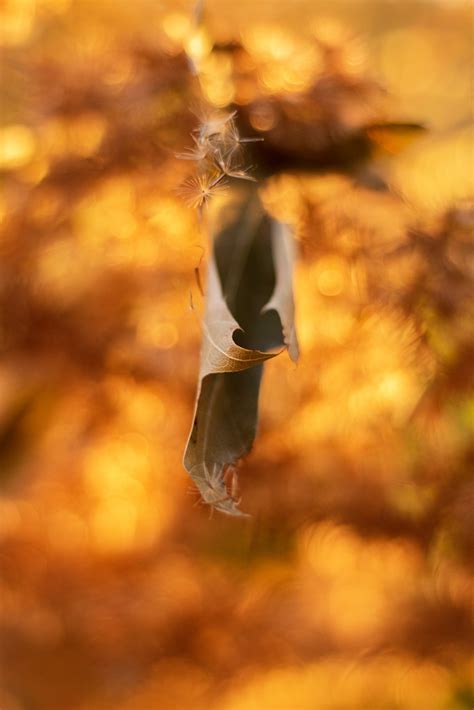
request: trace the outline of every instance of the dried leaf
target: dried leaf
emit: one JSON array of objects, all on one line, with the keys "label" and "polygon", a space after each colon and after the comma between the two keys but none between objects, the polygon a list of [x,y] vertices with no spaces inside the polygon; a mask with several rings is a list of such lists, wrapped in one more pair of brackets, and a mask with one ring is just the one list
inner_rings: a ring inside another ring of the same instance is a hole
[{"label": "dried leaf", "polygon": [[293,246],[287,228],[275,222],[265,213],[255,187],[249,186],[235,191],[236,201],[227,206],[220,216],[224,224],[213,241],[213,248],[208,267],[206,310],[203,325],[203,341],[197,398],[193,425],[184,456],[184,465],[196,484],[205,502],[223,512],[241,516],[235,491],[228,491],[228,473],[235,483],[234,465],[250,450],[255,438],[258,414],[258,398],[263,362],[277,354],[272,349],[286,345],[295,360],[298,353],[293,320],[292,272]]},{"label": "dried leaf", "polygon": [[295,258],[295,245],[289,226],[272,219],[273,238],[272,243],[273,257],[276,273],[276,287],[268,304],[264,307],[263,312],[275,310],[280,316],[284,338],[284,342],[288,349],[291,359],[296,362],[299,355],[299,351],[294,321],[293,278],[293,265]]}]

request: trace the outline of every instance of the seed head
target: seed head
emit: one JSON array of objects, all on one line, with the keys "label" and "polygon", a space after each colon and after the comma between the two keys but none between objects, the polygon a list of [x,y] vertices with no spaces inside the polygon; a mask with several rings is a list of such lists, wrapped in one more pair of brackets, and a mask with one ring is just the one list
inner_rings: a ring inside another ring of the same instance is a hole
[{"label": "seed head", "polygon": [[206,205],[212,196],[223,189],[227,184],[225,177],[255,181],[248,173],[248,169],[242,166],[241,146],[244,143],[262,139],[246,139],[240,137],[235,121],[236,112],[231,113],[216,113],[202,119],[200,125],[193,136],[194,147],[189,149],[176,156],[182,159],[195,161],[197,165],[197,175],[189,178],[184,182],[179,191],[184,197],[190,206],[200,208]]},{"label": "seed head", "polygon": [[208,203],[211,197],[224,190],[226,185],[224,173],[211,175],[208,173],[203,173],[187,178],[179,189],[179,192],[190,207],[197,208],[201,208]]}]

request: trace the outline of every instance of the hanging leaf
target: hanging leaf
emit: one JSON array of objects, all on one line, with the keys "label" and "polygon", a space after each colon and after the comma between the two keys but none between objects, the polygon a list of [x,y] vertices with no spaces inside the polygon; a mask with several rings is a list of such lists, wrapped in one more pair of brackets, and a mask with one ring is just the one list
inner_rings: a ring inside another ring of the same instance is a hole
[{"label": "hanging leaf", "polygon": [[291,358],[295,363],[298,358],[299,352],[294,320],[293,277],[293,265],[295,258],[295,245],[289,226],[272,219],[272,247],[276,276],[276,285],[271,299],[265,306],[262,312],[268,312],[275,310],[279,315],[281,322],[285,345],[288,349]]},{"label": "hanging leaf", "polygon": [[258,414],[258,396],[264,361],[276,356],[275,348],[287,347],[292,358],[296,361],[298,350],[293,319],[292,270],[294,249],[288,229],[265,214],[255,186],[247,186],[235,191],[234,200],[219,215],[220,228],[214,238],[208,268],[206,308],[203,325],[203,338],[198,390],[193,424],[184,457],[184,465],[196,484],[204,501],[220,511],[235,515],[242,515],[238,507],[235,488],[236,479],[235,464],[250,451],[256,433]]}]

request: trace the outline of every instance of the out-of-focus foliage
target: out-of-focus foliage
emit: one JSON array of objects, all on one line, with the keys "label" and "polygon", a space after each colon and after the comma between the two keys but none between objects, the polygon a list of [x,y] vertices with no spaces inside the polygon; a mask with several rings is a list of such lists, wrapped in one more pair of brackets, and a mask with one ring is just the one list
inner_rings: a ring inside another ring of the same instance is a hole
[{"label": "out-of-focus foliage", "polygon": [[[151,709],[280,710],[466,710],[473,705],[470,610],[473,561],[472,326],[472,134],[468,128],[470,9],[460,2],[209,1],[203,28],[192,28],[192,2],[134,0],[3,0],[1,28],[2,97],[0,135],[0,168],[2,172],[0,256],[0,520],[1,710],[147,710]],[[260,439],[240,472],[243,502],[252,520],[229,520],[195,505],[180,461],[192,413],[200,334],[189,296],[201,307],[193,273],[205,248],[196,216],[175,193],[190,167],[174,155],[188,145],[200,92],[217,109],[235,102],[245,120],[277,150],[276,123],[286,120],[295,153],[309,114],[326,147],[324,170],[280,171],[260,186],[269,213],[293,225],[302,255],[296,273],[297,322],[302,353],[297,368],[282,357],[270,361],[262,387]],[[370,160],[354,174],[330,166],[340,137],[362,128],[375,138]],[[414,122],[427,126],[425,135],[404,146],[404,138],[376,127],[385,122]],[[191,76],[184,48],[199,66],[199,80]]]}]

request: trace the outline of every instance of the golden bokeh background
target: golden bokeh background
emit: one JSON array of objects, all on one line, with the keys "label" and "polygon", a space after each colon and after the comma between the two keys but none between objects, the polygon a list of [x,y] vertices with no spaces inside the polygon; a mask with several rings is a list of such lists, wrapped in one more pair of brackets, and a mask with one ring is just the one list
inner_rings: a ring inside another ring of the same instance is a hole
[{"label": "golden bokeh background", "polygon": [[[462,2],[363,0],[209,0],[198,24],[190,0],[1,0],[0,249],[0,596],[1,710],[471,710],[474,704],[472,679],[473,449],[473,135],[469,122],[472,51],[471,7]],[[242,507],[254,517],[243,521],[214,514],[198,503],[181,462],[192,413],[198,367],[202,302],[194,272],[207,248],[197,216],[175,192],[192,167],[175,156],[188,145],[197,121],[191,109],[206,103],[215,109],[236,106],[248,129],[263,136],[270,151],[286,150],[295,160],[260,185],[268,211],[293,226],[300,254],[294,279],[301,358],[296,368],[284,354],[267,364],[261,395],[260,431],[252,453],[240,469]],[[340,167],[340,143],[363,132],[371,148],[364,161]],[[298,158],[310,149],[312,167],[299,170]]]}]

